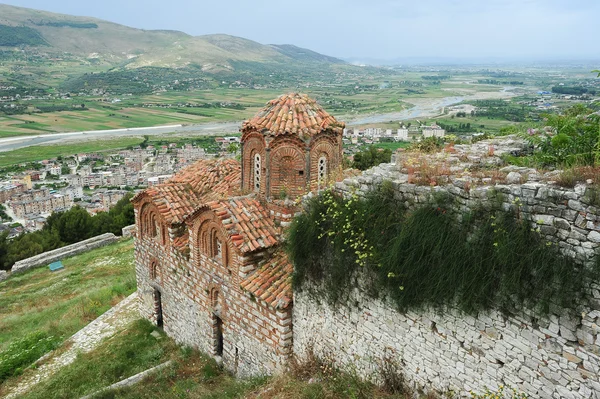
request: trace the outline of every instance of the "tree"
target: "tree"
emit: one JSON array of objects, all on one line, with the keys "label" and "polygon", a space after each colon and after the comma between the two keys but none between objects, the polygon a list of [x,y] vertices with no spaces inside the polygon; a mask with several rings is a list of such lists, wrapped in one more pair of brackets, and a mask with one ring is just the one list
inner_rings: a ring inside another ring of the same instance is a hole
[{"label": "tree", "polygon": [[147,148],[149,140],[149,136],[147,135],[143,135],[144,139],[140,144],[140,148],[144,149]]},{"label": "tree", "polygon": [[8,234],[9,234],[8,230],[1,233],[0,234],[0,270],[9,270],[11,266],[8,263]]},{"label": "tree", "polygon": [[93,217],[93,225],[94,227],[92,236],[100,235],[109,232],[114,232],[114,226],[113,217],[107,212],[100,212]]},{"label": "tree", "polygon": [[240,146],[236,143],[232,143],[227,147],[227,151],[230,153],[234,154],[238,151],[239,147]]},{"label": "tree", "polygon": [[39,239],[40,234],[36,234],[37,232],[28,234],[24,233],[12,240],[8,249],[6,260],[6,265],[10,268],[15,262],[44,252],[43,246]]},{"label": "tree", "polygon": [[92,218],[86,210],[78,206],[76,206],[65,212],[57,213],[53,213],[47,220],[43,230],[57,233],[60,241],[66,244],[70,244],[84,240],[90,237],[93,233],[93,223]]}]

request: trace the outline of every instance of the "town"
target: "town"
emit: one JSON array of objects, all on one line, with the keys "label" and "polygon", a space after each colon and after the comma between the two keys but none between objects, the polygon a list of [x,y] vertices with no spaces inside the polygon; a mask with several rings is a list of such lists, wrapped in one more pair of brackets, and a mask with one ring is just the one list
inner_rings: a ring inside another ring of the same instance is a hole
[{"label": "town", "polygon": [[149,145],[111,153],[84,153],[19,165],[31,168],[14,173],[8,172],[0,184],[0,201],[4,210],[0,215],[3,219],[4,224],[0,224],[0,231],[10,229],[9,237],[14,237],[25,231],[37,231],[43,227],[48,216],[54,212],[66,211],[76,204],[85,209],[92,215],[107,211],[127,194],[162,183],[171,177],[174,173],[200,159],[235,157],[240,137],[218,137],[214,139],[219,149],[217,153],[207,152],[203,147],[193,144],[179,145],[175,143],[159,146]]}]

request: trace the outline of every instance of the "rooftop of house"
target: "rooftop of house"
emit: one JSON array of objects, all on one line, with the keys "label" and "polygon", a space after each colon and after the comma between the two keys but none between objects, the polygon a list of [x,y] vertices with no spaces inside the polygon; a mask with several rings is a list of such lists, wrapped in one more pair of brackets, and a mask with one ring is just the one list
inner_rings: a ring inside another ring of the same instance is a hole
[{"label": "rooftop of house", "polygon": [[257,131],[269,135],[276,136],[284,134],[292,134],[296,135],[303,140],[308,140],[322,131],[329,129],[337,133],[341,134],[345,125],[326,112],[317,102],[306,95],[297,93],[288,93],[268,102],[265,108],[260,111],[251,119],[244,122],[242,126],[242,132]]}]

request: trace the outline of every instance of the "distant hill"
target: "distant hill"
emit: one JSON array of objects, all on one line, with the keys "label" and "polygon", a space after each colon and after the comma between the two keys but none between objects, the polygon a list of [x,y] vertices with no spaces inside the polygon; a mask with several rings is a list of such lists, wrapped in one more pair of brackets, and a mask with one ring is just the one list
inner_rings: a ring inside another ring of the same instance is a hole
[{"label": "distant hill", "polygon": [[245,63],[272,63],[285,65],[291,62],[313,64],[340,64],[344,61],[291,45],[265,45],[246,39],[222,34],[208,35],[195,37],[179,31],[137,29],[89,17],[72,16],[0,4],[0,47],[40,48],[44,53],[70,54],[98,65],[133,68],[153,66],[171,68],[180,68],[193,65],[205,72],[216,72],[232,70]]},{"label": "distant hill", "polygon": [[345,64],[346,62],[340,59],[334,57],[328,56],[306,49],[298,47],[294,45],[286,44],[281,45],[270,45],[275,49],[286,56],[294,59],[298,61],[309,62],[313,61],[318,62],[337,64]]}]

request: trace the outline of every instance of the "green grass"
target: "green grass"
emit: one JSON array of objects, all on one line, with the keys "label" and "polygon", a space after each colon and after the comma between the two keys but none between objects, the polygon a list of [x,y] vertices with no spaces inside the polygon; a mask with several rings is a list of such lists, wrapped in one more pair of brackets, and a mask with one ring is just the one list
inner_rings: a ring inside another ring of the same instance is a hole
[{"label": "green grass", "polygon": [[71,144],[59,144],[32,146],[5,152],[0,152],[0,167],[3,167],[16,164],[37,161],[54,158],[58,156],[67,156],[79,153],[105,151],[123,149],[129,146],[137,145],[144,140],[140,137],[126,137],[117,139],[85,141]]},{"label": "green grass", "polygon": [[65,269],[59,272],[50,272],[47,267],[35,269],[26,273],[17,275],[0,284],[0,353],[12,343],[32,333],[41,331],[50,335],[60,337],[62,341],[76,332],[135,290],[136,285],[133,261],[133,244],[131,240],[123,241],[64,260]]},{"label": "green grass", "polygon": [[381,143],[376,143],[372,145],[377,148],[389,149],[393,151],[394,151],[400,148],[406,148],[410,147],[411,143],[407,142],[379,142]]},{"label": "green grass", "polygon": [[74,363],[62,369],[48,381],[39,384],[22,398],[77,398],[94,392],[121,380],[164,362],[177,353],[177,348],[173,341],[168,339],[161,333],[161,340],[150,335],[155,329],[148,321],[140,320],[133,322],[128,328],[109,339],[94,351],[79,356]]}]

